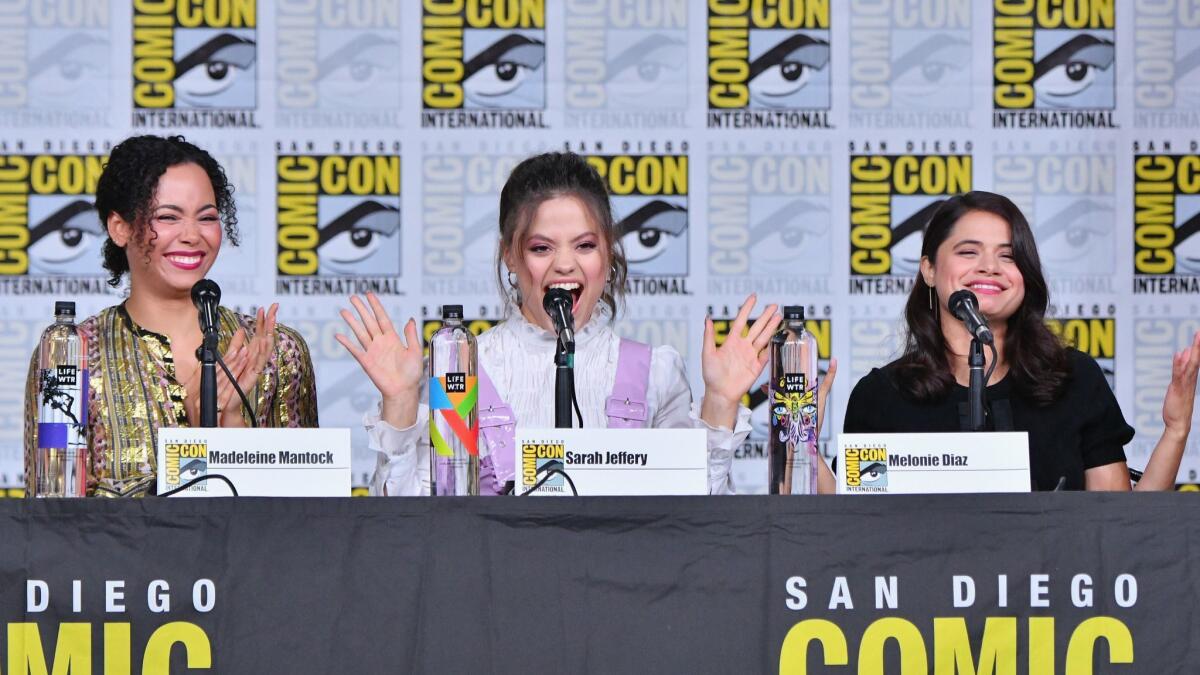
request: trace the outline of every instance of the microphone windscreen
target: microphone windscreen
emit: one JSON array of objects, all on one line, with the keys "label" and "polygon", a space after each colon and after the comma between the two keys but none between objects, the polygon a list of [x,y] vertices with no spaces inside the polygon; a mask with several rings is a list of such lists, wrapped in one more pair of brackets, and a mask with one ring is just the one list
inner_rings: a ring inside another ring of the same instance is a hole
[{"label": "microphone windscreen", "polygon": [[215,305],[220,303],[221,291],[217,283],[209,279],[205,278],[195,283],[191,290],[191,297],[193,301],[197,305],[203,301],[210,301]]},{"label": "microphone windscreen", "polygon": [[962,310],[966,303],[973,307],[978,307],[978,302],[976,296],[972,291],[966,289],[962,289],[952,293],[948,300],[947,305],[950,310],[955,316],[961,320],[965,320]]},{"label": "microphone windscreen", "polygon": [[556,305],[563,305],[569,313],[573,303],[571,293],[561,288],[552,288],[544,295],[543,302],[543,307],[547,313],[551,313]]}]

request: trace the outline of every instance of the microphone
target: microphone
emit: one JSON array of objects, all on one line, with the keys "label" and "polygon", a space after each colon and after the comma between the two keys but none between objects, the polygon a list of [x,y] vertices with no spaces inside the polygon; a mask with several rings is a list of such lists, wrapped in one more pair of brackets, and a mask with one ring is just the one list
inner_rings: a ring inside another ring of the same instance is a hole
[{"label": "microphone", "polygon": [[993,335],[988,325],[987,321],[979,311],[977,299],[974,293],[969,290],[964,289],[953,292],[948,300],[948,307],[954,316],[965,323],[967,329],[975,339],[984,344],[993,344]]},{"label": "microphone", "polygon": [[560,340],[565,345],[574,343],[574,321],[572,311],[573,300],[570,292],[560,288],[551,288],[545,295],[543,299],[543,308],[553,321]]},{"label": "microphone", "polygon": [[206,335],[217,333],[219,325],[217,308],[221,297],[221,290],[215,282],[209,279],[203,279],[195,283],[191,290],[191,299],[199,311],[199,321],[202,332]]}]

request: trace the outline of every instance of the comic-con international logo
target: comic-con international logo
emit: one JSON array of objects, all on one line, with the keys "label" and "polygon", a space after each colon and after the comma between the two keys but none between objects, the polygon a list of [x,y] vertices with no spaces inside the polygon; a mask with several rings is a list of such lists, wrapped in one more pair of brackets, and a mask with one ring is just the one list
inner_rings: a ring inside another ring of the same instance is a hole
[{"label": "comic-con international logo", "polygon": [[544,0],[422,0],[422,126],[444,128],[543,128],[546,103],[546,40]]},{"label": "comic-con international logo", "polygon": [[522,481],[527,490],[545,477],[545,481],[539,489],[540,492],[563,492],[565,485],[563,473],[565,466],[565,444],[561,442],[528,442],[521,445],[521,463]]},{"label": "comic-con international logo", "polygon": [[[852,154],[850,158],[850,294],[906,294],[910,291],[919,268],[922,231],[943,197],[970,191],[972,187],[972,158],[971,154]],[[942,143],[953,153],[957,143]],[[964,145],[966,153],[971,152],[971,143]],[[876,147],[886,153],[886,143]],[[909,143],[910,150],[920,148]],[[851,152],[856,153],[852,142]]]},{"label": "comic-con international logo", "polygon": [[708,293],[729,296],[744,296],[752,292],[797,298],[830,294],[829,278],[833,270],[832,257],[831,148],[827,142],[798,142],[766,148],[761,154],[747,154],[710,146],[708,164],[707,243]]},{"label": "comic-con international logo", "polygon": [[[178,487],[208,474],[208,443],[200,442],[165,443],[165,482],[168,488]],[[206,490],[205,482],[201,482],[193,488],[202,491]]]},{"label": "comic-con international logo", "polygon": [[132,95],[134,127],[257,127],[254,117],[257,105],[257,0],[135,0],[133,4]]},{"label": "comic-con international logo", "polygon": [[1053,297],[1115,292],[1112,271],[1117,268],[1116,239],[1117,218],[1115,188],[1116,169],[1115,146],[1114,142],[1074,142],[1055,141],[1033,145],[1024,141],[1017,143],[997,141],[993,158],[993,190],[1012,199],[1029,221],[1037,240],[1039,253]]},{"label": "comic-con international logo", "polygon": [[993,27],[993,126],[997,128],[1111,128],[1115,126],[1112,114],[1116,104],[1116,59],[1115,0],[994,0]]},{"label": "comic-con international logo", "polygon": [[1133,93],[1136,126],[1146,128],[1200,128],[1200,53],[1196,52],[1200,44],[1200,6],[1190,0],[1157,0],[1133,3],[1134,21]]},{"label": "comic-con international logo", "polygon": [[587,155],[587,160],[599,173],[608,187],[618,232],[629,266],[628,292],[633,295],[691,295],[686,283],[689,270],[688,156],[684,154],[640,154],[600,155]]},{"label": "comic-con international logo", "polygon": [[1045,319],[1050,330],[1066,344],[1092,357],[1100,366],[1111,388],[1115,387],[1116,345],[1116,319],[1112,315],[1116,309],[1109,305],[1105,316],[1084,317],[1079,315],[1058,316]]},{"label": "comic-con international logo", "polygon": [[972,101],[971,74],[973,55],[971,36],[971,6],[969,0],[918,0],[914,2],[850,2],[850,60],[848,65],[851,125],[857,127],[888,128],[902,127],[961,128],[970,126],[968,114]]},{"label": "comic-con international logo", "polygon": [[94,207],[95,189],[106,159],[103,154],[0,154],[0,294],[52,293],[83,294],[105,294],[110,290],[105,283],[107,276],[101,268],[99,251],[105,235]]},{"label": "comic-con international logo", "polygon": [[[1200,229],[1200,154],[1140,154],[1139,150],[1153,153],[1155,145],[1141,146],[1135,142],[1133,176],[1134,289],[1134,294],[1200,294],[1200,236],[1195,236]],[[1169,153],[1170,145],[1158,145],[1159,149]],[[1190,152],[1195,153],[1197,149],[1194,141]]]},{"label": "comic-con international logo", "polygon": [[889,464],[888,453],[886,446],[869,446],[865,447],[847,447],[845,453],[845,463],[844,472],[847,492],[886,492],[888,485],[888,468]]},{"label": "comic-con international logo", "polygon": [[709,0],[707,18],[707,60],[708,110],[707,123],[710,128],[829,128],[831,56],[829,2],[821,0]]},{"label": "comic-con international logo", "polygon": [[528,148],[479,144],[468,151],[460,142],[426,141],[422,148],[421,172],[422,176],[421,221],[422,292],[431,298],[474,296],[493,298],[508,288],[497,289],[495,265],[499,228],[499,194],[513,167],[526,156],[542,150],[536,146]]},{"label": "comic-con international logo", "polygon": [[[751,411],[751,431],[742,447],[735,451],[736,459],[765,459],[769,455],[766,448],[771,428],[771,418],[773,414],[788,414],[787,405],[777,410],[775,403],[769,399],[765,388],[769,373],[763,373],[740,401]],[[832,320],[828,318],[815,318],[805,320],[805,328],[816,340],[818,355],[818,385],[827,372],[832,351]],[[714,333],[717,344],[722,344],[729,334],[732,317],[728,310],[737,308],[721,307],[722,316],[714,319]],[[818,441],[824,453],[831,436],[829,425],[822,429]],[[827,419],[833,419],[826,410]]]},{"label": "comic-con international logo", "polygon": [[387,294],[399,293],[399,276],[401,272],[401,241],[400,158],[398,154],[281,154],[276,158],[277,228],[277,292],[281,294],[340,295],[370,291]]},{"label": "comic-con international logo", "polygon": [[317,0],[313,1],[275,3],[275,99],[278,125],[287,128],[395,128],[400,126],[401,80],[400,69],[405,60],[400,48],[400,22],[401,0]]},{"label": "comic-con international logo", "polygon": [[31,0],[27,2],[0,3],[0,125],[5,127],[66,126],[77,128],[108,126],[109,84],[111,74],[110,23],[110,8],[107,0],[96,0],[89,2],[58,2],[54,0]]},{"label": "comic-con international logo", "polygon": [[635,3],[622,0],[577,0],[566,3],[566,45],[564,67],[565,124],[572,127],[654,128],[686,126],[688,61],[687,6],[685,0],[641,0]]}]

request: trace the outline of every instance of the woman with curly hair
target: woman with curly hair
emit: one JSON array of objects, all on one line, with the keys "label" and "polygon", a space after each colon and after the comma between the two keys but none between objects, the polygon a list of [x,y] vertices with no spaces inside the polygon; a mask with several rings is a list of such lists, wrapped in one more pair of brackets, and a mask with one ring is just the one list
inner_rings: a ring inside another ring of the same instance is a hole
[{"label": "woman with curly hair", "polygon": [[[87,341],[90,388],[88,404],[88,492],[98,496],[126,496],[153,493],[156,476],[157,431],[161,427],[192,427],[199,423],[200,368],[196,353],[202,339],[197,310],[190,297],[191,287],[211,270],[225,237],[236,246],[238,233],[233,191],[221,166],[207,152],[179,137],[136,136],[119,143],[113,150],[97,185],[96,208],[108,236],[103,248],[103,263],[115,288],[129,274],[129,298],[81,322],[80,331]],[[306,344],[296,332],[275,322],[277,304],[253,317],[219,308],[219,346],[225,362],[252,405],[256,423],[264,427],[316,427],[317,409],[312,366]],[[219,425],[226,428],[249,425],[242,405],[227,375],[218,372]],[[33,480],[33,450],[36,443],[35,352],[26,391],[25,466],[27,483]]]},{"label": "woman with curly hair", "polygon": [[[969,377],[967,357],[971,337],[964,324],[949,311],[947,302],[953,292],[966,289],[977,295],[979,311],[989,320],[995,343],[995,362],[986,350],[987,367],[995,370],[986,392],[986,430],[1027,432],[1033,490],[1130,490],[1124,447],[1135,434],[1126,422],[1104,372],[1091,357],[1062,343],[1044,324],[1049,295],[1031,227],[1014,203],[1002,195],[978,191],[947,198],[933,214],[924,234],[919,271],[905,307],[907,337],[903,355],[859,380],[850,397],[844,423],[845,433],[946,432],[967,430],[966,405]],[[1164,429],[1137,489],[1172,489],[1190,428],[1200,359],[1200,336],[1197,332],[1190,348],[1176,354],[1163,408]],[[832,489],[832,475],[826,475],[826,489]]]}]

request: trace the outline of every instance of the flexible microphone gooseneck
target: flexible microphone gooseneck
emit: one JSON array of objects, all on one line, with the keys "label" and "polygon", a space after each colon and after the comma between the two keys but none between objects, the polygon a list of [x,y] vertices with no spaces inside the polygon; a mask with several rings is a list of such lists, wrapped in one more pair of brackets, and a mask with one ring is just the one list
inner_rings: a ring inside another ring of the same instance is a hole
[{"label": "flexible microphone gooseneck", "polygon": [[543,297],[543,308],[550,317],[555,326],[558,337],[555,359],[556,372],[555,387],[555,428],[572,428],[571,414],[573,408],[580,428],[584,426],[575,393],[573,371],[575,347],[574,319],[572,310],[573,300],[571,293],[561,288],[552,288]]},{"label": "flexible microphone gooseneck", "polygon": [[565,344],[574,344],[574,319],[572,311],[573,301],[571,293],[561,288],[552,288],[545,295],[543,299],[543,308],[550,317],[554,324],[560,340]]},{"label": "flexible microphone gooseneck", "polygon": [[977,298],[971,290],[962,289],[952,293],[948,300],[948,307],[953,315],[964,323],[972,336],[984,344],[993,344],[994,338],[986,319],[979,311]]},{"label": "flexible microphone gooseneck", "polygon": [[233,386],[240,399],[252,427],[257,427],[257,421],[248,399],[238,384],[236,379],[223,361],[219,352],[219,317],[218,308],[221,296],[221,290],[215,282],[209,279],[203,279],[195,283],[191,290],[191,297],[198,311],[198,319],[204,338],[195,355],[201,364],[200,409],[200,427],[219,427],[219,416],[217,395],[216,368],[218,364]]}]

